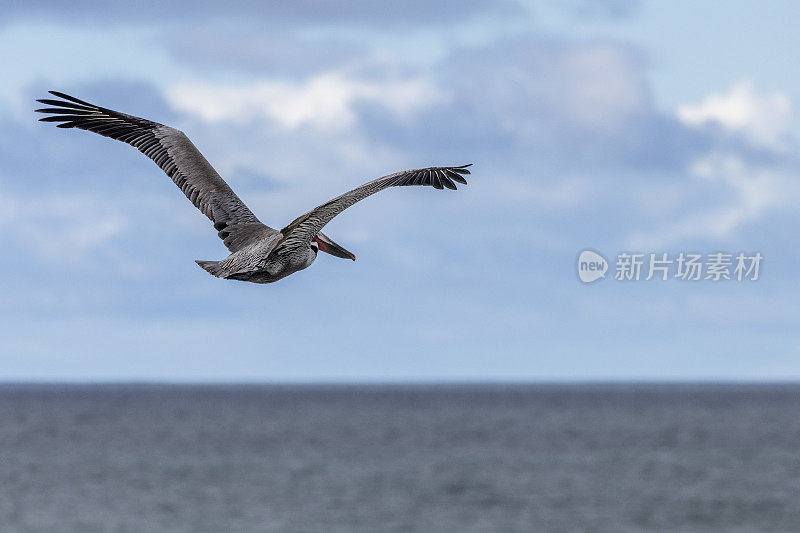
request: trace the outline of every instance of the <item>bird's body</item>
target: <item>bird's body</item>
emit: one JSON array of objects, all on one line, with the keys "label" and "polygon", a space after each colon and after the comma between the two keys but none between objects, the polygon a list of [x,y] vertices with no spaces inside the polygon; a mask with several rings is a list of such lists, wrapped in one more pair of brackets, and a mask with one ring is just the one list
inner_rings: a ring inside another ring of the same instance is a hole
[{"label": "bird's body", "polygon": [[256,242],[232,253],[222,261],[196,261],[199,265],[213,275],[224,278],[257,283],[270,283],[281,279],[293,273],[306,268],[312,264],[316,258],[318,246],[314,241],[310,246],[296,248],[276,247],[281,237],[280,232]]},{"label": "bird's body", "polygon": [[439,189],[456,189],[455,183],[467,184],[462,174],[469,174],[468,166],[438,167],[403,171],[376,179],[323,204],[299,217],[280,231],[261,223],[182,132],[164,125],[97,106],[59,92],[49,91],[62,100],[44,99],[37,101],[54,107],[35,110],[52,115],[39,120],[58,123],[59,128],[80,128],[128,143],[152,159],[178,186],[195,206],[212,221],[219,236],[231,253],[221,261],[196,261],[203,268],[216,277],[259,283],[271,283],[310,266],[320,250],[341,258],[356,258],[320,231],[331,219],[355,203],[390,186],[429,185]]}]

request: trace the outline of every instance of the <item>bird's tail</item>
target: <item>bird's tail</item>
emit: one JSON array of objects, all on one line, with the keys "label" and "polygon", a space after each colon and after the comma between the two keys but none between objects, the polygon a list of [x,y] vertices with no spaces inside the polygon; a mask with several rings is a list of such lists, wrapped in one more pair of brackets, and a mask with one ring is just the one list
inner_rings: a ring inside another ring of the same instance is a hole
[{"label": "bird's tail", "polygon": [[222,269],[220,266],[220,261],[212,261],[196,260],[196,263],[205,270],[211,274],[217,277],[222,277]]}]

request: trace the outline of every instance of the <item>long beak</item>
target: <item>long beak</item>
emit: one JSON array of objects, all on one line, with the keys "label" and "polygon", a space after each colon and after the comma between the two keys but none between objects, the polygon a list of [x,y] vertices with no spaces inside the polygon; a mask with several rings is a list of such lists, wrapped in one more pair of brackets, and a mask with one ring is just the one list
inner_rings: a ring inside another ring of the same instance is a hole
[{"label": "long beak", "polygon": [[318,244],[319,250],[340,258],[355,260],[355,255],[350,252],[333,241],[321,232],[313,239]]}]

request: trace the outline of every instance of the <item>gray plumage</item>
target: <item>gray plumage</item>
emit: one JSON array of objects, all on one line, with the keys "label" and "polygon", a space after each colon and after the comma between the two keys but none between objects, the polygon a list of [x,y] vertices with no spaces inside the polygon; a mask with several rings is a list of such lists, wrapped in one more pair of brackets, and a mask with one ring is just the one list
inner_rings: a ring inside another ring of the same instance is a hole
[{"label": "gray plumage", "polygon": [[337,215],[352,205],[381,190],[394,186],[428,185],[438,189],[456,189],[456,183],[467,184],[463,175],[469,174],[468,165],[407,170],[376,179],[327,202],[300,216],[280,231],[262,224],[208,162],[182,131],[158,123],[97,106],[56,91],[49,92],[61,100],[43,99],[36,100],[51,107],[35,110],[50,115],[39,120],[46,122],[57,122],[60,128],[79,128],[128,143],[138,149],[157,164],[173,181],[199,210],[210,219],[231,255],[220,261],[196,261],[199,265],[214,276],[258,283],[270,283],[308,267],[316,257],[318,249],[339,257],[355,259],[353,255],[321,232],[322,228]]}]

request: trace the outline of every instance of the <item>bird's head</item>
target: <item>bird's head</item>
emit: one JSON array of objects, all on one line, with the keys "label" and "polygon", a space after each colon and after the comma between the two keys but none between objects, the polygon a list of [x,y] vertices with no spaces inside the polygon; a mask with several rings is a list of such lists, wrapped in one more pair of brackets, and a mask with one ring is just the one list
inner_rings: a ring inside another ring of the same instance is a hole
[{"label": "bird's head", "polygon": [[319,250],[340,258],[355,260],[355,255],[333,241],[321,232],[311,241],[312,248],[315,244]]}]

